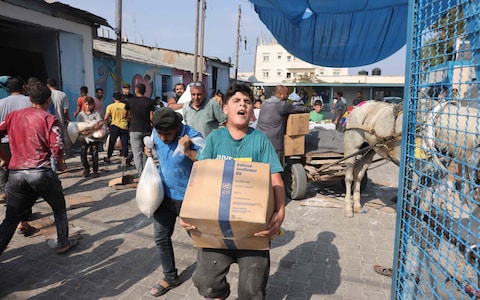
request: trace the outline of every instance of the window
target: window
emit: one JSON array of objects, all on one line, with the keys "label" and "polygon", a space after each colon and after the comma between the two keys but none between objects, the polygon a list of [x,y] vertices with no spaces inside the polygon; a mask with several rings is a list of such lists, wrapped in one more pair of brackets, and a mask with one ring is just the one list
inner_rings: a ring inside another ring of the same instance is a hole
[{"label": "window", "polygon": [[340,74],[340,72],[338,71],[334,71],[333,74],[335,76],[339,76]]},{"label": "window", "polygon": [[269,56],[268,55],[264,55],[263,58],[263,62],[269,62]]},{"label": "window", "polygon": [[293,75],[293,77],[297,77],[297,73],[295,72],[291,75]]},{"label": "window", "polygon": [[277,71],[277,77],[281,77],[282,73],[281,71]]},{"label": "window", "polygon": [[287,62],[290,62],[291,61],[291,57],[289,54],[287,57]]},{"label": "window", "polygon": [[277,57],[278,60],[281,60],[282,59],[282,55],[280,54],[278,54]]},{"label": "window", "polygon": [[267,71],[263,71],[263,78],[269,78],[269,72]]},{"label": "window", "polygon": [[286,73],[286,78],[291,78],[291,73],[289,72]]}]

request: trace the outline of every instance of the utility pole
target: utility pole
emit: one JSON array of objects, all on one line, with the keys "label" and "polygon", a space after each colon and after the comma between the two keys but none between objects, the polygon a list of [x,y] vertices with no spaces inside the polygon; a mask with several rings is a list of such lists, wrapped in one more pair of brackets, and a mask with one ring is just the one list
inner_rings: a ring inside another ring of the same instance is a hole
[{"label": "utility pole", "polygon": [[206,4],[206,0],[202,0],[202,5],[201,24],[201,30],[200,45],[200,49],[199,68],[199,81],[203,83],[203,74],[204,46],[204,42],[205,22],[205,18]]},{"label": "utility pole", "polygon": [[195,38],[194,57],[194,64],[193,81],[198,81],[198,43],[199,37],[198,39],[199,31],[199,16],[200,4],[200,0],[197,0],[196,9],[196,19]]},{"label": "utility pole", "polygon": [[122,0],[117,0],[116,9],[116,30],[115,30],[117,35],[116,46],[116,59],[115,57],[116,65],[116,70],[115,74],[116,74],[114,85],[114,90],[119,91],[121,91],[121,84],[122,76],[121,67],[122,57],[121,53],[122,43]]},{"label": "utility pole", "polygon": [[240,35],[240,29],[241,11],[241,5],[239,5],[238,14],[238,20],[237,33],[236,50],[236,54],[235,71],[234,84],[236,84],[238,75],[238,67],[239,53]]}]

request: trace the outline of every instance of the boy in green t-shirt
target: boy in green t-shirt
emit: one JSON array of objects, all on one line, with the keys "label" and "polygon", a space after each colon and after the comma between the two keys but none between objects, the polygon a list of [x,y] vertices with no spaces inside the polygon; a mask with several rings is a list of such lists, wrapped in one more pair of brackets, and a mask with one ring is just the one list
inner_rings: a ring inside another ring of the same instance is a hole
[{"label": "boy in green t-shirt", "polygon": [[[247,85],[236,85],[229,88],[226,94],[226,101],[222,109],[227,116],[226,127],[214,131],[206,138],[204,147],[197,155],[197,159],[212,159],[233,160],[237,159],[270,164],[271,178],[275,202],[275,210],[266,230],[255,233],[255,236],[272,238],[278,234],[285,215],[285,191],[282,176],[283,168],[272,144],[266,135],[262,132],[249,127],[249,123],[253,115],[253,93]],[[239,267],[238,292],[238,299],[264,299],[269,274],[270,258],[269,250],[210,249],[200,248],[197,255],[197,264],[192,279],[201,296],[208,298],[226,299],[230,293],[230,286],[226,279],[227,274],[231,264],[237,263]],[[195,230],[194,226],[181,221],[180,223],[186,230]]]},{"label": "boy in green t-shirt", "polygon": [[324,120],[324,115],[322,111],[323,107],[323,105],[321,101],[320,100],[316,100],[314,103],[314,110],[310,111],[310,121],[317,122],[315,123],[319,123]]}]

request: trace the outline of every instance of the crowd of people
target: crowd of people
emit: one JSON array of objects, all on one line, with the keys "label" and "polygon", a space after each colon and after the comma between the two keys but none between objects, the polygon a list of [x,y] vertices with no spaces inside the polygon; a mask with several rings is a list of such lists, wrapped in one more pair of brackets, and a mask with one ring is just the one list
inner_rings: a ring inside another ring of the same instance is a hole
[{"label": "crowd of people", "polygon": [[[17,229],[28,237],[38,230],[27,223],[36,199],[41,196],[53,209],[58,238],[57,254],[67,253],[78,244],[78,240],[69,240],[65,198],[56,172],[66,170],[65,158],[74,155],[74,144],[70,139],[67,128],[70,122],[91,124],[80,132],[80,155],[84,177],[99,177],[99,152],[103,151],[103,144],[108,134],[104,163],[110,164],[116,141],[120,140],[121,147],[120,154],[122,167],[127,168],[133,160],[137,174],[141,174],[147,158],[155,150],[159,164],[159,171],[165,193],[164,200],[153,216],[153,236],[165,277],[152,286],[151,296],[160,296],[179,285],[178,272],[175,266],[174,247],[171,239],[180,210],[193,164],[197,159],[244,159],[270,164],[271,180],[274,192],[275,210],[266,230],[258,232],[257,236],[272,237],[278,234],[285,215],[285,193],[283,176],[285,122],[291,113],[309,113],[312,122],[323,121],[323,98],[314,92],[311,99],[312,109],[305,105],[294,105],[288,101],[288,87],[277,85],[271,97],[267,98],[262,88],[255,97],[251,87],[242,84],[229,87],[225,95],[217,89],[209,99],[203,82],[194,81],[188,84],[179,83],[174,86],[175,95],[165,103],[145,97],[146,87],[142,82],[135,85],[132,94],[130,84],[124,84],[121,91],[113,91],[113,103],[104,107],[104,89],[96,88],[94,97],[88,96],[88,87],[82,86],[76,103],[75,120],[70,120],[69,100],[66,94],[59,89],[57,79],[49,78],[45,83],[32,79],[27,85],[21,78],[11,77],[5,83],[10,95],[0,100],[0,134],[2,138],[0,178],[0,199],[7,203],[6,217],[0,226],[0,255],[4,250]],[[270,261],[268,250],[234,250],[199,248],[193,281],[200,295],[207,298],[225,299],[230,293],[230,286],[226,279],[229,267],[233,263],[239,264],[238,296],[242,299],[265,299]],[[338,90],[334,95],[337,102],[334,108],[333,123],[337,125],[346,108],[346,102]],[[188,103],[178,103],[188,87],[191,99]],[[180,219],[179,224],[188,230],[196,230],[194,226]],[[183,155],[173,155],[179,144],[184,150]],[[144,144],[145,137],[151,137],[153,144]],[[202,147],[191,139],[203,139]],[[20,121],[21,115],[30,117]]]}]

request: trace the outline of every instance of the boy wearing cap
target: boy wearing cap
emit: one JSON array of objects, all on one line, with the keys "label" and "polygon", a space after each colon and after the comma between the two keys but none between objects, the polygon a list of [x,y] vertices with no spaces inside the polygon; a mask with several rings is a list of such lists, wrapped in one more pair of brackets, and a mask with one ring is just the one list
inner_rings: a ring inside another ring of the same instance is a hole
[{"label": "boy wearing cap", "polygon": [[[153,140],[160,164],[159,171],[162,181],[165,194],[163,202],[153,215],[154,231],[154,238],[159,255],[163,270],[164,278],[155,284],[150,291],[151,295],[156,297],[164,294],[171,289],[179,285],[178,274],[176,269],[173,249],[171,237],[173,233],[176,218],[179,214],[191,170],[199,147],[193,144],[189,138],[201,137],[201,134],[191,127],[187,125],[182,124],[183,117],[170,108],[165,107],[157,110],[153,115],[152,122],[154,128],[153,133]],[[185,150],[183,154],[173,155],[173,153],[179,145],[183,146]],[[151,149],[145,146],[145,154],[151,157]]]},{"label": "boy wearing cap", "polygon": [[[266,135],[262,132],[249,127],[249,122],[253,115],[253,93],[248,85],[236,85],[229,88],[226,95],[226,103],[223,108],[224,112],[227,116],[226,127],[212,132],[206,139],[204,148],[197,155],[198,159],[244,160],[270,164],[271,176],[275,202],[275,210],[266,230],[256,233],[255,236],[272,238],[278,234],[285,215],[285,195],[284,184],[281,174],[283,168],[272,144]],[[230,286],[226,278],[231,264],[237,263],[239,267],[238,292],[238,299],[264,299],[268,280],[270,263],[269,250],[208,249],[200,248],[197,255],[197,265],[192,277],[193,281],[201,296],[207,298],[226,299],[230,293]],[[179,223],[188,230],[195,230],[194,226],[181,222]]]}]

